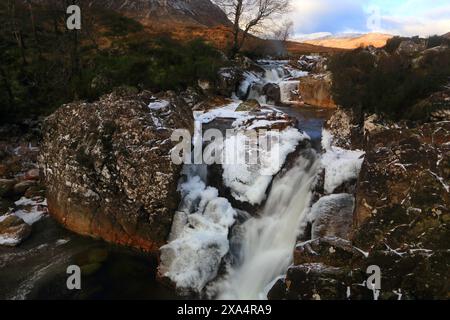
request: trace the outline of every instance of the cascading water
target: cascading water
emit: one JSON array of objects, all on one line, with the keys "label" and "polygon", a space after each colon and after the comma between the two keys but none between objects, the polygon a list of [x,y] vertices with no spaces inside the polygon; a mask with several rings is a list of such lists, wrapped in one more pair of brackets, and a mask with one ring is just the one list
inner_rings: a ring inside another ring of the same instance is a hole
[{"label": "cascading water", "polygon": [[313,149],[306,149],[296,161],[295,165],[281,177],[275,179],[266,203],[260,216],[248,219],[242,226],[239,241],[241,246],[239,251],[236,255],[238,261],[231,267],[227,276],[217,284],[215,284],[219,299],[266,299],[266,287],[278,277],[284,274],[292,261],[292,254],[303,219],[308,211],[313,187],[319,163],[316,153]]},{"label": "cascading water", "polygon": [[[213,298],[224,299],[266,299],[270,284],[279,277],[284,275],[292,261],[293,250],[298,236],[304,227],[311,200],[311,196],[320,163],[314,149],[310,147],[302,150],[298,156],[285,172],[280,172],[273,181],[263,209],[254,217],[232,207],[230,198],[221,198],[217,189],[208,186],[208,173],[206,167],[185,168],[186,181],[182,184],[183,198],[172,227],[171,242],[161,248],[160,272],[177,284],[177,289],[191,291]],[[240,93],[246,92],[245,99],[257,99],[264,107],[274,107],[266,104],[266,97],[263,93],[265,85],[269,83],[280,86],[281,96],[289,100],[289,92],[295,89],[296,79],[304,74],[290,69],[286,62],[267,61],[259,65],[266,71],[262,76],[248,71],[240,87]],[[253,195],[260,191],[259,186],[251,184],[252,180],[239,179],[250,173],[244,170],[237,170],[240,176],[234,176],[233,168],[223,173],[229,181],[240,180],[235,191],[238,197]],[[198,116],[200,122],[224,116],[236,117],[236,112],[231,110],[240,104],[236,102],[220,109]],[[200,140],[201,129],[196,127],[194,141]],[[221,272],[224,261],[226,265],[225,273]],[[321,131],[321,125],[314,132]],[[292,153],[298,140],[293,146]]]}]

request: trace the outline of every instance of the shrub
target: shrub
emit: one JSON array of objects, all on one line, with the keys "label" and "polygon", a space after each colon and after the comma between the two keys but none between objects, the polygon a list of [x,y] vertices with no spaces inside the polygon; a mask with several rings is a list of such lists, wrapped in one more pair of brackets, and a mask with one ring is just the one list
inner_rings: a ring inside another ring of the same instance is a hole
[{"label": "shrub", "polygon": [[[439,51],[431,51],[414,58],[399,55],[395,53],[387,55],[380,54],[378,57],[363,49],[358,49],[353,51],[338,54],[331,58],[329,67],[333,74],[333,80],[332,91],[337,103],[343,106],[359,111],[374,113],[380,113],[394,119],[416,119],[422,116],[415,110],[413,115],[412,108],[418,101],[427,97],[432,93],[441,90],[442,85],[448,82],[450,75],[450,49]],[[388,51],[394,51],[399,40],[395,40],[387,44]]]},{"label": "shrub", "polygon": [[[35,37],[29,16],[28,8],[17,1],[15,22],[20,26],[25,47],[22,51],[13,35],[10,15],[6,3],[0,3],[0,24],[5,27],[0,30],[0,118],[0,122],[14,121],[22,118],[49,114],[62,104],[79,99],[93,100],[119,86],[129,86],[157,91],[164,90],[181,90],[193,85],[201,78],[211,80],[215,78],[218,70],[224,63],[222,56],[216,49],[199,39],[186,43],[177,42],[168,36],[152,37],[146,32],[140,23],[113,12],[105,11],[90,12],[85,8],[83,17],[88,17],[81,32],[63,32],[65,11],[58,12],[55,8],[35,7],[38,42]],[[99,38],[101,43],[109,43],[101,47],[96,43]]]}]

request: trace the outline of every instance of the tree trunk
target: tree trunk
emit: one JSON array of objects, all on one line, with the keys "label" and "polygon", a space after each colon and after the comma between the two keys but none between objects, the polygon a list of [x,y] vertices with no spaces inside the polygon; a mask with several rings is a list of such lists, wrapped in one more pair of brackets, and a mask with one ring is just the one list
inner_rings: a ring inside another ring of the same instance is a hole
[{"label": "tree trunk", "polygon": [[25,65],[27,64],[26,56],[25,51],[25,46],[22,33],[20,29],[18,27],[16,19],[15,6],[15,2],[14,0],[9,2],[10,15],[11,17],[12,33],[15,39],[20,50],[20,52],[22,59],[22,64]]},{"label": "tree trunk", "polygon": [[243,0],[239,0],[237,4],[236,9],[235,17],[233,27],[233,43],[230,54],[231,58],[233,58],[239,53],[240,49],[239,41],[240,27],[240,22],[241,14],[243,6]]},{"label": "tree trunk", "polygon": [[35,42],[36,47],[38,51],[39,56],[40,60],[42,57],[42,53],[39,40],[38,37],[37,30],[36,26],[34,13],[33,6],[31,0],[28,0],[27,2],[30,15],[30,19],[32,27],[33,34]]}]

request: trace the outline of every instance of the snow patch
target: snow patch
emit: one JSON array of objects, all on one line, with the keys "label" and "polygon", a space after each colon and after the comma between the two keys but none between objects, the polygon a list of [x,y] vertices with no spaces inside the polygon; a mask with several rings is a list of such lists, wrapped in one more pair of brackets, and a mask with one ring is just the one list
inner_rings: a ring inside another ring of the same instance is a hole
[{"label": "snow patch", "polygon": [[332,136],[325,128],[322,133],[322,146],[325,151],[321,159],[322,166],[325,171],[324,186],[325,192],[329,194],[333,193],[335,189],[345,182],[357,178],[359,174],[364,158],[363,159],[364,152],[359,150],[349,150],[338,147],[332,146]]},{"label": "snow patch", "polygon": [[15,202],[15,206],[24,207],[11,213],[22,219],[26,223],[30,225],[34,224],[42,218],[47,214],[47,199],[30,199],[23,196],[21,199]]},{"label": "snow patch", "polygon": [[165,100],[157,100],[153,102],[150,102],[148,106],[151,110],[159,110],[167,108],[170,104],[170,102]]}]

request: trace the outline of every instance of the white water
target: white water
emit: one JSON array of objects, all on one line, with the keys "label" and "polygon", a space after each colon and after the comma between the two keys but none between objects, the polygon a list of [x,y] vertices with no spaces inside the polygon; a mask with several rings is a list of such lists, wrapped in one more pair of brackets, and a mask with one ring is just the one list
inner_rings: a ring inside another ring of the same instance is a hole
[{"label": "white water", "polygon": [[309,209],[311,197],[311,192],[320,161],[313,150],[307,150],[308,154],[297,159],[295,165],[283,176],[274,181],[266,204],[260,217],[248,219],[243,225],[240,242],[242,246],[237,256],[241,258],[236,265],[231,267],[227,276],[222,280],[214,285],[220,299],[266,299],[266,288],[278,277],[284,275],[292,261],[292,254],[303,218]]}]

